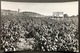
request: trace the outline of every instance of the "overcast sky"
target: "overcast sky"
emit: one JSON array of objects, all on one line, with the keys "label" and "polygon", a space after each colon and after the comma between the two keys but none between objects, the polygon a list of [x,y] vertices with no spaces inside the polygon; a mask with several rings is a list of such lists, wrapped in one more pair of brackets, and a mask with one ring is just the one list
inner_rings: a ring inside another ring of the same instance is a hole
[{"label": "overcast sky", "polygon": [[54,11],[55,12],[63,12],[69,15],[69,16],[74,15],[78,15],[78,1],[73,2],[69,2],[57,3],[36,3],[22,2],[11,2],[1,1],[1,9],[3,9],[16,10],[16,12],[19,8],[21,11],[30,11],[39,13],[45,15],[52,15]]}]

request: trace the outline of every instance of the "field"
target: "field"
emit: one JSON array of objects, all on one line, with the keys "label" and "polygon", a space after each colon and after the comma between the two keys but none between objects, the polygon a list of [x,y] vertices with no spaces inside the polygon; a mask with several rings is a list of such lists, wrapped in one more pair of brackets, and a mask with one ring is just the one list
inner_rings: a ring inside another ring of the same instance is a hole
[{"label": "field", "polygon": [[32,51],[66,51],[79,52],[79,42],[78,38],[79,40],[78,27],[78,18],[77,16],[73,18],[54,18],[52,19],[51,17],[47,17],[42,15],[29,12],[25,13],[19,12],[21,13],[16,12],[14,13],[13,11],[12,15],[10,12],[7,16],[6,12],[5,15],[3,14],[5,11],[0,12],[2,13],[1,16],[2,20],[1,25],[1,38],[2,36],[1,41],[2,45],[1,49],[5,51],[21,51],[25,50]]}]

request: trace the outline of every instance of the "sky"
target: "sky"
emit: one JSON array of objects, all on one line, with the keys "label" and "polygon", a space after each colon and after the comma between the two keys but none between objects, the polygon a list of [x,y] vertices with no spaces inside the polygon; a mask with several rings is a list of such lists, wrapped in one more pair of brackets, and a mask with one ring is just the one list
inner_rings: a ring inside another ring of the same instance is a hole
[{"label": "sky", "polygon": [[38,3],[24,2],[13,2],[5,1],[1,1],[1,9],[13,10],[17,11],[19,8],[21,12],[24,11],[36,12],[41,14],[44,15],[52,15],[54,11],[55,12],[64,12],[64,14],[68,14],[70,16],[74,15],[78,15],[78,1],[70,2],[65,2],[51,3]]}]

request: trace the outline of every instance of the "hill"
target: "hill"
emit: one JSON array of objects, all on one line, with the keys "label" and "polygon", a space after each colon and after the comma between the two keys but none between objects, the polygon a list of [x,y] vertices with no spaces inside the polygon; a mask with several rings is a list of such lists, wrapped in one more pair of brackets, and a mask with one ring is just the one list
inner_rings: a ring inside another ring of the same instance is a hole
[{"label": "hill", "polygon": [[1,14],[4,15],[12,15],[10,14],[15,15],[21,15],[21,16],[25,15],[31,17],[43,17],[45,16],[35,12],[30,12],[24,11],[26,12],[20,12],[11,10],[7,10],[1,9]]}]

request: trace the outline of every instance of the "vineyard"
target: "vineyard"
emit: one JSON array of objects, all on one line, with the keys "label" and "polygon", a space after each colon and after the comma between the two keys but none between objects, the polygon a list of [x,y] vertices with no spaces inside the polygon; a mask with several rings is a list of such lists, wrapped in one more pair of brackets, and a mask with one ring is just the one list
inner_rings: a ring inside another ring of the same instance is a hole
[{"label": "vineyard", "polygon": [[4,14],[6,15],[2,14],[6,11],[2,12],[0,13],[2,13],[1,16],[2,19],[1,24],[1,44],[2,42],[1,46],[2,45],[1,49],[5,51],[21,51],[25,50],[30,51],[66,51],[79,52],[79,42],[78,38],[79,40],[78,27],[78,18],[77,16],[73,18],[56,18],[52,19],[49,17],[48,17],[38,14],[30,12],[29,14],[29,12],[25,13],[21,12],[9,13],[8,15]]}]

